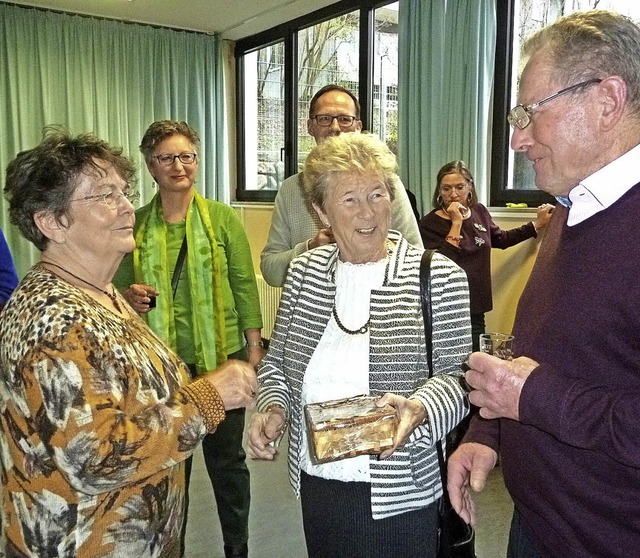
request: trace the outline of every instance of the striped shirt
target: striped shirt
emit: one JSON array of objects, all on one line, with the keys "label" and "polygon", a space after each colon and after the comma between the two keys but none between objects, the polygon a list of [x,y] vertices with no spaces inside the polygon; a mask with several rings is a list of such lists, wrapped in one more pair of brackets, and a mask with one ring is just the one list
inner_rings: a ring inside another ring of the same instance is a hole
[{"label": "striped shirt", "polygon": [[[434,442],[443,438],[468,413],[468,403],[458,380],[460,364],[471,350],[468,288],[465,272],[441,254],[434,254],[431,268],[432,292],[434,377],[429,379],[420,299],[419,270],[423,250],[409,245],[397,231],[389,231],[389,239],[395,244],[385,272],[383,285],[371,293],[370,322],[369,390],[371,394],[381,395],[390,392],[420,400],[427,412],[426,425],[415,428],[406,445],[383,462],[371,455],[370,466],[372,518],[377,519],[425,507],[443,494]],[[275,403],[287,411],[291,431],[288,456],[290,482],[299,496],[301,430],[304,426],[301,392],[305,370],[330,318],[336,292],[334,277],[338,253],[337,245],[331,244],[308,251],[293,260],[286,281],[268,353],[262,361],[258,374],[260,386],[257,409],[264,410]]]}]

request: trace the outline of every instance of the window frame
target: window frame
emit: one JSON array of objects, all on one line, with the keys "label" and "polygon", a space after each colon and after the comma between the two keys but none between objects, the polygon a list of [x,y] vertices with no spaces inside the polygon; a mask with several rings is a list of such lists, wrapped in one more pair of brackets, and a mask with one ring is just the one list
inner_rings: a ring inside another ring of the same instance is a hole
[{"label": "window frame", "polygon": [[489,204],[494,207],[504,206],[508,203],[525,203],[532,208],[544,203],[555,203],[554,197],[540,190],[507,189],[506,186],[509,182],[509,158],[511,131],[506,119],[506,115],[511,108],[510,92],[511,92],[513,57],[520,54],[514,52],[513,43],[515,23],[515,0],[497,0],[496,7],[496,45],[493,98],[494,96],[492,126]]},{"label": "window frame", "polygon": [[244,202],[274,202],[277,190],[246,190],[245,160],[244,59],[244,55],[280,42],[284,42],[284,96],[285,100],[284,119],[284,168],[285,178],[297,173],[298,160],[297,114],[298,98],[297,66],[298,54],[297,34],[300,30],[355,11],[359,11],[359,65],[358,78],[359,88],[358,97],[361,107],[361,119],[364,129],[369,129],[373,114],[373,63],[374,59],[373,44],[375,36],[375,10],[393,3],[398,0],[343,0],[260,33],[237,41],[234,50],[236,65],[236,119],[237,177],[236,200]]}]

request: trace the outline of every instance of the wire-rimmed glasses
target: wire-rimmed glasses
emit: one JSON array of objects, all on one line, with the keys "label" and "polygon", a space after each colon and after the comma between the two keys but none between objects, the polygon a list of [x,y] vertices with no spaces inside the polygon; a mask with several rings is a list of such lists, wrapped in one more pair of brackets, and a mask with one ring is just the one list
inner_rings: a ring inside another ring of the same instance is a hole
[{"label": "wire-rimmed glasses", "polygon": [[316,115],[312,117],[320,127],[327,127],[331,126],[334,120],[337,120],[338,124],[341,128],[347,128],[352,126],[355,120],[357,120],[356,116],[342,115],[336,115],[323,114],[319,115]]},{"label": "wire-rimmed glasses", "polygon": [[531,123],[531,118],[533,110],[550,101],[560,96],[578,89],[585,86],[599,83],[603,80],[599,78],[594,78],[563,89],[545,98],[530,105],[519,104],[510,110],[507,116],[507,120],[510,126],[523,130]]},{"label": "wire-rimmed glasses", "polygon": [[116,209],[121,198],[125,198],[132,204],[136,203],[140,197],[140,193],[136,190],[129,190],[125,191],[115,190],[114,191],[77,198],[70,200],[71,201],[101,202],[108,206],[111,209]]},{"label": "wire-rimmed glasses", "polygon": [[179,159],[182,164],[187,165],[193,164],[197,159],[197,153],[193,152],[184,152],[186,153],[174,154],[162,154],[155,156],[156,159],[160,165],[165,166],[172,166],[176,159]]}]

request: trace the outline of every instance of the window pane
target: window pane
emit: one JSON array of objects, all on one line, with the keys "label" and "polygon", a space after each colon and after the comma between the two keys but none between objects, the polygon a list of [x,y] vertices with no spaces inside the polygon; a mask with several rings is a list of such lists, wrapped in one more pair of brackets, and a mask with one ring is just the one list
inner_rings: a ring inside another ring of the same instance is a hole
[{"label": "window pane", "polygon": [[284,165],[282,158],[284,143],[284,43],[280,42],[244,55],[244,116],[245,164],[246,190],[276,190],[284,178]]},{"label": "window pane", "polygon": [[[570,2],[560,2],[556,0],[515,0],[514,4],[515,12],[515,27],[517,31],[514,36],[512,68],[511,101],[510,106],[515,106],[517,102],[517,80],[520,68],[519,52],[523,43],[536,32],[561,17],[575,12],[596,9],[611,10],[628,16],[636,21],[640,21],[640,3],[627,0],[574,0]],[[515,153],[509,149],[509,183],[506,189],[527,190],[536,190],[535,181],[535,175],[532,166],[523,153]]]},{"label": "window pane", "polygon": [[358,96],[359,48],[359,13],[355,11],[301,30],[298,34],[298,152],[298,166],[301,168],[307,155],[316,143],[307,132],[307,123],[309,103],[316,91],[327,84],[337,84],[346,88]]},{"label": "window pane", "polygon": [[396,153],[397,146],[398,80],[398,2],[397,2],[375,10],[374,15],[375,24],[374,55],[373,63],[374,71],[373,94],[373,109],[371,131],[376,134],[388,144],[392,151]]}]

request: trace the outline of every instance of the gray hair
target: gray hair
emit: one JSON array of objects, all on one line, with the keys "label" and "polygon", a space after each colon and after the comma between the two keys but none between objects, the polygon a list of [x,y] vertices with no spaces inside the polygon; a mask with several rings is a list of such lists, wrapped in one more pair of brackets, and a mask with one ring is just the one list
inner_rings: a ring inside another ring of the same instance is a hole
[{"label": "gray hair", "polygon": [[626,82],[629,108],[634,115],[640,115],[640,28],[630,19],[617,13],[601,10],[574,13],[561,18],[549,26],[542,29],[527,40],[523,48],[523,53],[526,58],[541,50],[548,50],[555,68],[553,75],[557,81],[568,86],[592,78],[601,78],[614,75],[619,76]]},{"label": "gray hair", "polygon": [[323,208],[328,188],[338,175],[359,173],[365,175],[373,175],[378,177],[383,181],[392,201],[395,197],[397,161],[395,157],[386,144],[375,136],[367,133],[346,133],[330,137],[313,148],[306,160],[302,175],[304,190],[308,202]]},{"label": "gray hair", "polygon": [[114,147],[90,133],[81,134],[74,137],[65,129],[59,126],[46,127],[43,139],[39,145],[29,150],[22,151],[9,164],[6,171],[5,197],[9,202],[9,214],[12,223],[19,228],[23,236],[42,251],[48,246],[49,240],[40,230],[35,222],[34,216],[41,212],[51,212],[59,221],[64,215],[71,222],[69,212],[70,202],[83,175],[101,177],[106,176],[105,164],[113,166],[119,176],[130,185],[134,183],[135,166],[131,159],[124,155],[122,149]]}]

